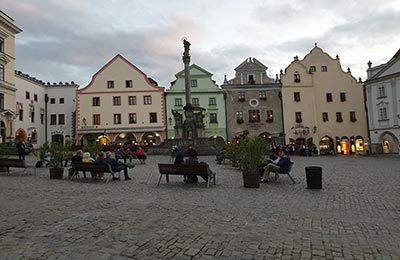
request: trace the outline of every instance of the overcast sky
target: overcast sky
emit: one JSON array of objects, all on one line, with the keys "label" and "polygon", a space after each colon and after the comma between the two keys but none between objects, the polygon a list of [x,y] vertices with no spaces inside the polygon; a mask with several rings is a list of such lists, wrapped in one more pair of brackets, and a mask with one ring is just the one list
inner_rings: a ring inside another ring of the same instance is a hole
[{"label": "overcast sky", "polygon": [[116,55],[121,54],[150,77],[157,81],[160,86],[169,87],[171,81],[175,80],[175,74],[183,69],[182,55],[183,51],[182,37],[185,37],[191,44],[191,62],[211,72],[218,85],[222,84],[225,74],[229,79],[234,77],[234,68],[248,57],[254,57],[268,67],[268,72],[272,77],[287,67],[296,55],[301,59],[313,48],[315,43],[334,58],[338,53],[344,71],[349,66],[354,77],[366,79],[367,62],[371,60],[374,65],[385,63],[400,49],[400,0],[257,0],[40,0],[0,0],[0,9],[15,20],[15,24],[24,31],[16,36],[16,69],[47,82],[68,82],[73,81],[84,87],[90,82],[92,75]]}]

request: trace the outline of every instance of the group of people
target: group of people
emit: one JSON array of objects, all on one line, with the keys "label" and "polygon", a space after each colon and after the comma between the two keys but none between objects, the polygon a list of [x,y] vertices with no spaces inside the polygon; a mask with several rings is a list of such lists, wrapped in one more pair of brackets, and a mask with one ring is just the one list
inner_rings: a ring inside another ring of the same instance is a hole
[{"label": "group of people", "polygon": [[127,163],[127,159],[131,163],[133,159],[137,158],[141,164],[145,164],[146,162],[147,156],[145,151],[142,146],[137,146],[134,152],[128,146],[127,148],[123,147],[118,148],[115,153],[115,156],[117,160],[121,159],[125,162],[123,163]]},{"label": "group of people", "polygon": [[[85,154],[82,150],[78,150],[75,154],[71,159],[72,162],[80,162],[100,164],[101,163],[105,163],[109,164],[114,172],[124,171],[124,176],[125,180],[131,180],[131,179],[128,174],[128,168],[133,168],[136,166],[130,163],[128,164],[114,158],[112,158],[112,154],[110,151],[104,152],[99,152],[96,158],[91,157],[90,153],[89,152],[85,152]],[[104,173],[93,173],[92,171],[92,178],[102,178],[104,177]],[[119,178],[113,175],[112,174],[112,179],[114,180],[118,180]]]}]

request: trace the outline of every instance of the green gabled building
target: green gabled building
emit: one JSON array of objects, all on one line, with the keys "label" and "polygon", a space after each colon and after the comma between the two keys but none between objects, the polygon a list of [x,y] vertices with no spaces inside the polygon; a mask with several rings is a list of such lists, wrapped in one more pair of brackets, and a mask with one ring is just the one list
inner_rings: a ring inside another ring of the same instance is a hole
[{"label": "green gabled building", "polygon": [[[219,138],[226,140],[226,121],[225,106],[224,93],[215,82],[212,78],[213,74],[195,64],[191,64],[189,69],[190,73],[191,99],[191,103],[195,110],[199,111],[203,110],[204,119],[203,120],[205,127],[204,137]],[[183,109],[186,104],[185,95],[185,79],[184,70],[183,70],[175,74],[176,80],[172,82],[170,88],[165,91],[166,99],[167,139],[181,138],[175,130],[175,120],[172,110],[178,111],[180,114],[184,114]]]}]

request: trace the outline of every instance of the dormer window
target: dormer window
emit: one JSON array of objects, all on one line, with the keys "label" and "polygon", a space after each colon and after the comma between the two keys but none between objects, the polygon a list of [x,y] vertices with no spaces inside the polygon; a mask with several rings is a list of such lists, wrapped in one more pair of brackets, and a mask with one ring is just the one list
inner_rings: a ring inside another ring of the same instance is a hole
[{"label": "dormer window", "polygon": [[294,75],[294,82],[298,83],[299,81],[300,83],[300,75],[297,71]]},{"label": "dormer window", "polygon": [[316,67],[314,66],[310,66],[309,71],[311,73],[317,72],[316,71]]},{"label": "dormer window", "polygon": [[248,83],[251,84],[255,84],[254,74],[253,76],[253,74],[249,74],[248,77]]}]

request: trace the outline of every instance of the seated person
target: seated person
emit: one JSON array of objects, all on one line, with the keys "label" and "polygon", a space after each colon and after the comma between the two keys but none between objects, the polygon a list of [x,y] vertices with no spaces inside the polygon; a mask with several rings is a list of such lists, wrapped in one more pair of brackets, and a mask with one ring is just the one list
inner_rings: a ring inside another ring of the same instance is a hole
[{"label": "seated person", "polygon": [[[118,172],[122,170],[124,171],[124,174],[125,180],[131,180],[131,179],[128,174],[128,165],[117,160],[111,157],[112,155],[113,154],[109,151],[106,152],[106,156],[105,158],[96,160],[94,163],[105,163],[103,162],[110,164],[113,171]],[[117,180],[118,178],[113,175],[113,180]],[[135,166],[129,166],[129,168],[133,168]]]},{"label": "seated person", "polygon": [[[91,156],[89,152],[84,152],[86,153],[83,153],[82,159],[81,161],[85,163],[91,163],[95,161]],[[97,177],[97,173],[95,172],[91,172],[91,174],[92,178],[93,178]]]},{"label": "seated person", "polygon": [[278,177],[278,173],[286,173],[288,170],[290,166],[291,162],[290,157],[288,157],[286,151],[282,150],[280,150],[278,156],[279,154],[279,157],[267,164],[264,168],[265,171],[264,176],[261,182],[264,183],[268,183],[268,180],[270,172],[276,172]]},{"label": "seated person", "polygon": [[216,158],[217,164],[221,164],[222,160],[223,161],[225,157],[225,153],[222,149],[222,151],[219,151],[216,156]]},{"label": "seated person", "polygon": [[139,160],[141,164],[145,164],[145,160],[147,159],[147,155],[145,154],[145,150],[140,146],[139,146],[136,151],[135,154],[136,156]]}]

